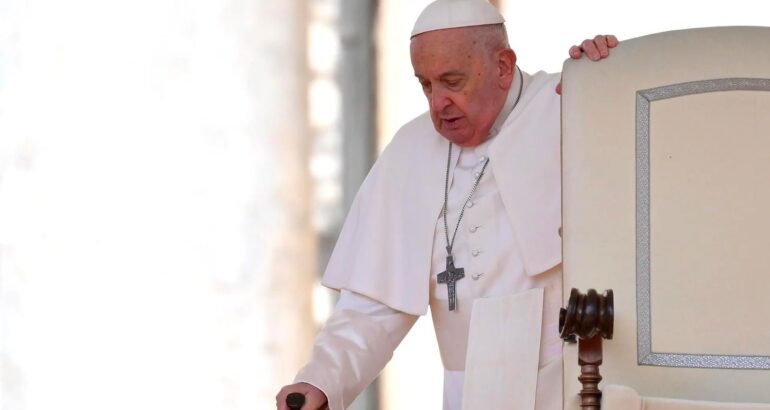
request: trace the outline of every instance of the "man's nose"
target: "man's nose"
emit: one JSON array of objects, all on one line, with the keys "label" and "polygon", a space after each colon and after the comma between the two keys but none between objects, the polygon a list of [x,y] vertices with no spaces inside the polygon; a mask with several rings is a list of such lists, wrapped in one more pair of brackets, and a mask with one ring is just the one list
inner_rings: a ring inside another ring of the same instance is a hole
[{"label": "man's nose", "polygon": [[450,105],[451,101],[445,93],[440,90],[434,90],[430,96],[430,101],[431,107],[434,112],[440,112]]}]

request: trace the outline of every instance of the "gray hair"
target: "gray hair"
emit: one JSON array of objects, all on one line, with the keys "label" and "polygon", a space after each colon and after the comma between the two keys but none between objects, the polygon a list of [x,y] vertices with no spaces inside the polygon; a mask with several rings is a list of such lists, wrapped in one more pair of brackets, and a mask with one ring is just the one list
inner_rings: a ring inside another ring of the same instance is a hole
[{"label": "gray hair", "polygon": [[483,46],[489,52],[494,53],[501,50],[510,48],[507,31],[503,22],[499,24],[495,24],[478,26],[473,27],[473,38],[474,42]]}]

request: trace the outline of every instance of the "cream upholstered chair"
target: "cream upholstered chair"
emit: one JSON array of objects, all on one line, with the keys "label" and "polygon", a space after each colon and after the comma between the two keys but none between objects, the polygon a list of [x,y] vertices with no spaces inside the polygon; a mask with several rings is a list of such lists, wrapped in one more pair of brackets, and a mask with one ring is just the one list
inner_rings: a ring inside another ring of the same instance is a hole
[{"label": "cream upholstered chair", "polygon": [[[603,409],[770,409],[770,387],[770,263],[765,259],[770,251],[770,27],[718,27],[661,33],[621,42],[610,58],[597,63],[567,61],[563,75],[563,237],[565,302],[571,289],[614,289],[615,310],[614,339],[604,343],[601,386],[618,385],[605,388]],[[571,343],[565,347],[564,362],[565,409],[579,409],[577,347]]]},{"label": "cream upholstered chair", "polygon": [[650,397],[641,397],[638,392],[627,386],[609,385],[603,389],[602,408],[607,409],[634,410],[747,410],[770,409],[770,404],[753,403],[736,403],[677,399]]}]

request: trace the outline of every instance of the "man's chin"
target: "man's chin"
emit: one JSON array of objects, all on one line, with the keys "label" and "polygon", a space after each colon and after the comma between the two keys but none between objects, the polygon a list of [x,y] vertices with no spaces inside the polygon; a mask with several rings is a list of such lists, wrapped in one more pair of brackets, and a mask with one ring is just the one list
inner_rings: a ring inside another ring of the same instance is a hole
[{"label": "man's chin", "polygon": [[444,138],[459,146],[464,147],[470,147],[475,146],[480,144],[484,140],[479,140],[472,135],[462,134],[463,133],[443,132],[439,132]]}]

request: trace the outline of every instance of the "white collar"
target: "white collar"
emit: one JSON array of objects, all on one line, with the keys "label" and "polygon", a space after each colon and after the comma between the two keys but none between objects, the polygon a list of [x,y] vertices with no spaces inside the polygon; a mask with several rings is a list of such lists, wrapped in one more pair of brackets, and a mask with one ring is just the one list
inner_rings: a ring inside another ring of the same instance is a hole
[{"label": "white collar", "polygon": [[487,141],[491,139],[498,134],[503,124],[515,107],[521,95],[523,86],[523,75],[516,65],[514,75],[514,80],[509,90],[505,102],[492,127],[491,127]]}]

